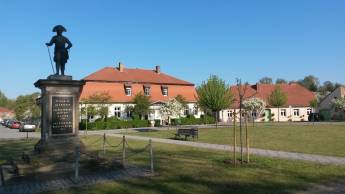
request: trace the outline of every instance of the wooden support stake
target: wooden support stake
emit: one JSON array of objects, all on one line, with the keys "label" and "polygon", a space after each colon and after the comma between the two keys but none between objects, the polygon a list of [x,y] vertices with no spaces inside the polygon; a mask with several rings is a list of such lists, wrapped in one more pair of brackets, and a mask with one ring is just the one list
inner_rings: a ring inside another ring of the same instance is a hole
[{"label": "wooden support stake", "polygon": [[236,112],[234,112],[233,117],[234,118],[233,123],[233,137],[234,135],[233,139],[234,137],[233,153],[234,166],[236,167]]},{"label": "wooden support stake", "polygon": [[122,145],[123,143],[122,150],[122,164],[124,169],[126,166],[126,158],[125,160],[126,156],[126,152],[125,147],[126,141],[125,136],[123,136]]},{"label": "wooden support stake", "polygon": [[153,140],[149,139],[150,154],[150,160],[151,174],[154,174],[154,166],[153,151],[152,141]]},{"label": "wooden support stake", "polygon": [[247,158],[246,156],[247,160],[247,163],[251,162],[249,160],[249,143],[248,128],[248,117],[246,114],[245,121],[246,136],[246,154]]},{"label": "wooden support stake", "polygon": [[102,147],[103,151],[103,155],[105,155],[106,151],[105,147],[106,145],[106,133],[104,133],[103,138],[103,146]]}]

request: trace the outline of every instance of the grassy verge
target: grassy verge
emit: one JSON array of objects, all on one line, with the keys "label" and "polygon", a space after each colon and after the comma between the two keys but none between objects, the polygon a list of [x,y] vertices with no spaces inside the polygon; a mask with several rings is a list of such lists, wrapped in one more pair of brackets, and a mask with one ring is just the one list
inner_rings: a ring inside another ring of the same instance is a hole
[{"label": "grassy verge", "polygon": [[[345,137],[345,125],[290,125],[286,124],[278,125],[259,125],[252,128],[251,123],[248,127],[251,147],[257,148],[305,153],[336,156],[345,157],[345,145],[344,141]],[[228,144],[233,145],[233,128],[219,128],[217,129],[199,129],[199,142],[203,142],[219,144]],[[135,135],[166,138],[173,138],[177,130],[171,129],[172,130],[160,131],[140,132],[132,134]],[[239,130],[237,126],[237,141],[239,144]]]},{"label": "grassy verge", "polygon": [[[51,192],[56,194],[69,193],[97,194],[106,193],[196,193],[215,193],[219,194],[224,193],[239,193],[243,194],[250,193],[294,193],[298,191],[306,189],[313,183],[322,183],[341,179],[345,179],[345,166],[321,165],[312,163],[257,157],[253,157],[253,162],[249,165],[234,167],[233,165],[224,163],[224,160],[229,159],[229,153],[189,147],[154,143],[155,167],[158,176],[147,178],[134,178],[118,181],[111,181],[106,183]],[[36,140],[29,141],[8,141],[0,143],[0,151],[1,161],[9,157],[7,156],[20,157],[23,149],[32,149]],[[131,164],[136,164],[149,167],[148,153],[134,156],[127,161]],[[90,136],[82,139],[89,149],[99,150],[101,147],[101,141],[94,143],[98,138],[99,141],[100,136]],[[145,146],[148,142],[138,141],[129,141],[129,145],[135,149],[139,149]],[[110,144],[117,145],[121,139],[108,137]],[[120,151],[109,148],[107,153],[116,155]]]}]

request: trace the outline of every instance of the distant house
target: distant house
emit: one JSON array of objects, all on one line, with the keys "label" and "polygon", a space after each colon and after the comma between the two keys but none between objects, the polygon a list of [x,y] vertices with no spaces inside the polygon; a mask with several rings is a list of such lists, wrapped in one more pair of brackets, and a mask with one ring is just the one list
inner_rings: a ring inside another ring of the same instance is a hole
[{"label": "distant house", "polygon": [[5,119],[10,119],[14,118],[14,112],[6,108],[2,107],[0,107],[0,121],[4,120]]},{"label": "distant house", "polygon": [[345,98],[345,86],[341,86],[337,88],[320,101],[318,109],[320,113],[321,114],[325,114],[323,115],[330,118],[328,119],[333,119],[342,118],[344,115],[344,113],[340,111],[339,111],[332,106],[332,100],[334,99],[341,98]]},{"label": "distant house", "polygon": [[[278,121],[278,113],[279,115],[279,121],[308,121],[308,115],[312,112],[312,108],[310,107],[310,103],[315,97],[314,93],[297,83],[292,83],[290,84],[279,84],[283,92],[287,93],[287,102],[285,106],[279,108],[279,113],[278,108],[272,107],[268,104],[268,98],[271,93],[275,90],[276,85],[272,84],[262,84],[248,85],[246,91],[244,99],[249,99],[253,97],[260,98],[266,102],[267,106],[261,114],[254,112],[250,115],[251,119],[253,118],[257,121],[261,121],[265,122],[270,121]],[[230,89],[235,98],[235,101],[230,109],[220,111],[220,119],[224,122],[229,122],[233,121],[234,113],[239,113],[239,102],[237,86],[231,86]]]},{"label": "distant house", "polygon": [[161,72],[160,66],[156,66],[154,70],[150,70],[134,68],[125,68],[124,64],[120,63],[118,67],[106,67],[98,71],[87,76],[83,79],[86,83],[83,88],[80,99],[82,101],[87,98],[96,93],[107,92],[111,97],[110,103],[108,104],[109,110],[108,117],[114,116],[124,120],[131,116],[126,111],[126,106],[134,106],[133,99],[135,95],[141,92],[142,94],[150,97],[151,101],[151,113],[146,117],[150,120],[161,120],[160,109],[164,104],[178,95],[182,95],[185,99],[187,103],[186,110],[182,111],[182,115],[194,115],[195,117],[199,117],[201,113],[198,109],[196,102],[196,90],[194,84],[174,77]]}]

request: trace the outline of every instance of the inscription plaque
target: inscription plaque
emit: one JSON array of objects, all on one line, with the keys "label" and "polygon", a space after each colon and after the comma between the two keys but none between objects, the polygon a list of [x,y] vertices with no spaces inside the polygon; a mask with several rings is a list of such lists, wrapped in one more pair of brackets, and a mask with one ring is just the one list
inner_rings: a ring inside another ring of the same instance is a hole
[{"label": "inscription plaque", "polygon": [[52,130],[52,134],[69,134],[73,133],[73,97],[57,96],[52,96],[52,126],[51,124]]}]

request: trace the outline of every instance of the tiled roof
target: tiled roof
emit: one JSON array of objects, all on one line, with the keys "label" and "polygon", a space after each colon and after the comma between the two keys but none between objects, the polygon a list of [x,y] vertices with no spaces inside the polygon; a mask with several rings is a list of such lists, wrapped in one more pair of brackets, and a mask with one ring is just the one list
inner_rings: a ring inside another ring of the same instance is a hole
[{"label": "tiled roof", "polygon": [[175,78],[164,73],[157,73],[153,70],[137,69],[128,68],[124,68],[123,72],[121,72],[118,68],[112,67],[106,67],[96,72],[91,74],[83,79],[84,80],[89,81],[93,81],[116,82],[123,82],[142,83],[146,83],[165,84],[170,85],[168,84],[181,85],[189,85],[194,86],[194,84],[186,81]]},{"label": "tiled roof", "polygon": [[[106,67],[84,78],[86,83],[83,87],[82,93],[80,99],[83,100],[96,93],[101,93],[105,92],[109,94],[113,103],[129,103],[133,102],[133,97],[140,92],[144,95],[144,87],[150,87],[150,94],[151,102],[155,102],[160,101],[165,102],[181,94],[185,98],[187,102],[196,102],[196,90],[193,83],[192,83],[178,79],[163,73],[158,73],[154,70],[130,69],[125,68],[122,72],[114,67]],[[125,91],[125,87],[132,87],[132,96],[126,96]],[[162,91],[162,87],[168,87],[168,96],[163,96]]]},{"label": "tiled roof", "polygon": [[[314,93],[297,83],[293,83],[289,84],[279,84],[283,92],[287,93],[287,102],[285,106],[286,107],[290,106],[301,107],[309,107],[310,105],[310,101],[312,101],[315,97]],[[270,95],[277,85],[269,84],[257,84],[253,85],[248,85],[245,94],[245,99],[252,98],[250,97],[255,97],[259,98],[263,100],[267,103],[269,95]],[[233,108],[238,108],[239,106],[239,98],[237,86],[231,86],[230,89],[235,98],[235,101],[233,105]]]},{"label": "tiled roof", "polygon": [[0,112],[4,113],[4,112],[8,113],[12,113],[14,112],[8,109],[9,108],[0,107]]}]

